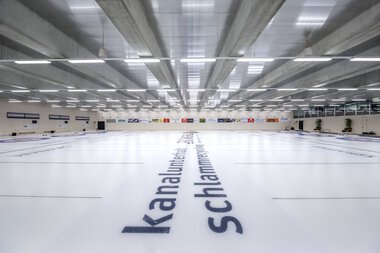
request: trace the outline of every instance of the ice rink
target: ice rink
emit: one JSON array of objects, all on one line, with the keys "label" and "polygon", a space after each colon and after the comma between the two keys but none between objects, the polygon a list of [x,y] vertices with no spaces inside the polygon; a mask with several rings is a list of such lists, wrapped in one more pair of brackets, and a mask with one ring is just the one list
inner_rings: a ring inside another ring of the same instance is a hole
[{"label": "ice rink", "polygon": [[[193,132],[159,131],[153,132],[115,132],[92,134],[71,134],[43,137],[39,136],[0,140],[0,253],[7,253],[183,253],[256,253],[304,253],[308,252],[351,253],[380,253],[380,139],[288,132],[211,131]],[[173,185],[166,193],[160,192],[159,187]],[[202,164],[208,168],[210,173],[202,174]],[[177,167],[177,172],[168,172],[172,166]],[[173,166],[174,157],[178,159]]]}]

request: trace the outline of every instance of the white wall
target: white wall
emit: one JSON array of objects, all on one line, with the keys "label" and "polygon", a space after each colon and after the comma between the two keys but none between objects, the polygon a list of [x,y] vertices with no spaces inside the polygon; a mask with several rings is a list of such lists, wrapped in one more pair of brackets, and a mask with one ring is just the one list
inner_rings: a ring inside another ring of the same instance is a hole
[{"label": "white wall", "polygon": [[[166,118],[178,118],[176,119],[185,118],[192,118],[196,119],[203,118],[255,118],[259,117],[264,119],[267,118],[279,118],[283,117],[292,120],[292,114],[284,112],[258,112],[236,111],[205,111],[199,112],[189,111],[191,112],[183,111],[161,111],[157,112],[153,111],[144,111],[136,112],[133,111],[129,112],[104,112],[99,115],[102,120],[111,119],[119,119],[138,118],[143,119]],[[242,123],[237,123],[115,123],[110,123],[106,124],[106,129],[109,130],[187,130],[274,130],[282,130],[291,123],[290,122],[272,123]]]},{"label": "white wall", "polygon": [[[322,121],[322,129],[326,129],[332,132],[337,133],[342,133],[342,130],[346,127],[344,122],[346,118],[352,119],[352,133],[360,134],[364,131],[365,132],[374,131],[378,135],[380,135],[380,115],[365,115],[360,116],[349,116],[327,117],[321,117]],[[300,120],[304,120],[304,131],[314,131],[315,125],[315,120],[318,118],[309,118],[307,119],[294,119],[294,125],[298,128],[296,121]]]},{"label": "white wall", "polygon": [[[10,103],[5,100],[0,100],[0,134],[9,134],[13,132],[22,133],[30,132],[41,133],[53,130],[57,132],[63,132],[82,131],[83,129],[90,130],[94,130],[96,125],[95,125],[94,121],[96,121],[98,116],[97,112],[79,111],[79,109],[59,108],[51,108],[49,104],[43,103]],[[32,119],[7,119],[7,112],[34,113],[39,113],[41,118],[37,120],[37,125],[32,125]],[[68,124],[64,124],[64,120],[49,120],[49,114],[67,115],[71,116]],[[79,121],[75,120],[75,116],[90,116],[90,121],[88,125],[85,121]]]}]

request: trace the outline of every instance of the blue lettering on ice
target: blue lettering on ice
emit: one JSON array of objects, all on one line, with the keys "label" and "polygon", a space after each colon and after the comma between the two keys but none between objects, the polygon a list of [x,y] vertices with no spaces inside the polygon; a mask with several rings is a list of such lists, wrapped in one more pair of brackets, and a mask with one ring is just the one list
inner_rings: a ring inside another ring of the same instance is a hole
[{"label": "blue lettering on ice", "polygon": [[[182,172],[184,164],[186,152],[186,148],[177,148],[172,158],[169,162],[169,166],[165,172],[158,174],[162,179],[162,185],[158,186],[155,194],[159,197],[152,200],[149,204],[149,210],[158,209],[164,212],[170,212],[176,207],[176,199],[175,197],[178,193],[179,185],[181,181]],[[162,217],[150,217],[149,215],[145,214],[142,219],[146,223],[142,226],[125,226],[121,233],[165,234],[170,233],[170,227],[166,223],[173,218],[173,213],[167,214],[164,213]],[[178,142],[181,143],[187,143],[191,142],[193,133],[184,133]]]},{"label": "blue lettering on ice", "polygon": [[[196,147],[200,177],[201,181],[193,184],[197,186],[202,186],[203,188],[201,193],[194,194],[194,198],[205,198],[210,199],[205,201],[205,206],[207,210],[213,213],[222,213],[222,214],[231,212],[233,208],[232,204],[227,200],[224,201],[224,205],[218,206],[211,201],[213,201],[218,198],[227,198],[227,195],[225,194],[215,170],[208,156],[208,152],[207,152],[202,144],[197,144]],[[215,218],[211,217],[208,218],[208,225],[211,230],[216,233],[223,233],[227,231],[230,225],[235,225],[235,233],[243,234],[243,228],[240,222],[237,218],[230,215],[225,216],[221,217],[219,222],[216,222]],[[201,143],[199,137],[198,138],[198,142]]]}]

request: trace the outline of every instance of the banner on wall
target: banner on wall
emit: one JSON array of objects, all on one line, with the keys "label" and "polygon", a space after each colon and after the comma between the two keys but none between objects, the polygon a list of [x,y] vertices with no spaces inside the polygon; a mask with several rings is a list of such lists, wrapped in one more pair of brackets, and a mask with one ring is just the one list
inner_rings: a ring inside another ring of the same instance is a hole
[{"label": "banner on wall", "polygon": [[289,119],[285,117],[281,116],[280,121],[281,122],[289,122]]},{"label": "banner on wall", "polygon": [[207,118],[206,121],[208,123],[217,123],[217,119],[215,118]]},{"label": "banner on wall", "polygon": [[199,123],[206,123],[206,118],[200,118],[199,121]]},{"label": "banner on wall", "polygon": [[182,118],[181,121],[181,123],[194,123],[194,119],[192,118]]},{"label": "banner on wall", "polygon": [[143,124],[150,123],[152,122],[148,119],[139,119],[140,122],[138,123],[145,123]]},{"label": "banner on wall", "polygon": [[171,123],[181,123],[181,119],[179,118],[172,118],[171,121]]},{"label": "banner on wall", "polygon": [[170,118],[164,118],[163,121],[163,123],[170,123]]},{"label": "banner on wall", "polygon": [[242,118],[241,121],[243,123],[254,123],[255,122],[254,118]]},{"label": "banner on wall", "polygon": [[153,123],[159,123],[161,121],[159,119],[155,118],[150,121]]},{"label": "banner on wall", "polygon": [[217,121],[219,123],[228,123],[241,122],[241,119],[231,118],[218,118]]},{"label": "banner on wall", "polygon": [[266,121],[264,120],[266,119],[262,118],[258,117],[260,118],[256,118],[255,117],[254,122],[259,123],[263,123]]},{"label": "banner on wall", "polygon": [[116,123],[116,119],[106,119],[106,123]]},{"label": "banner on wall", "polygon": [[118,118],[117,123],[125,123],[128,121],[125,119],[119,119]]},{"label": "banner on wall", "polygon": [[129,118],[128,121],[128,123],[140,123],[140,119],[134,118]]},{"label": "banner on wall", "polygon": [[267,118],[266,121],[268,123],[278,123],[279,122],[279,118]]}]

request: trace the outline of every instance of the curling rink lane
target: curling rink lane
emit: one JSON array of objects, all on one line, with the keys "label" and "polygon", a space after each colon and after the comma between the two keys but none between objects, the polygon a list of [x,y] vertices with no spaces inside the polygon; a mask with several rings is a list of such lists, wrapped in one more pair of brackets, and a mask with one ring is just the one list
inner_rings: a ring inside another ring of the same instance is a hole
[{"label": "curling rink lane", "polygon": [[53,137],[49,136],[0,140],[0,253],[119,253],[123,252],[140,253],[227,253],[233,252],[266,253],[376,253],[380,252],[380,142],[370,138],[350,137],[282,132],[216,131],[186,132],[160,131],[154,132],[114,132],[82,135],[70,134]]}]

